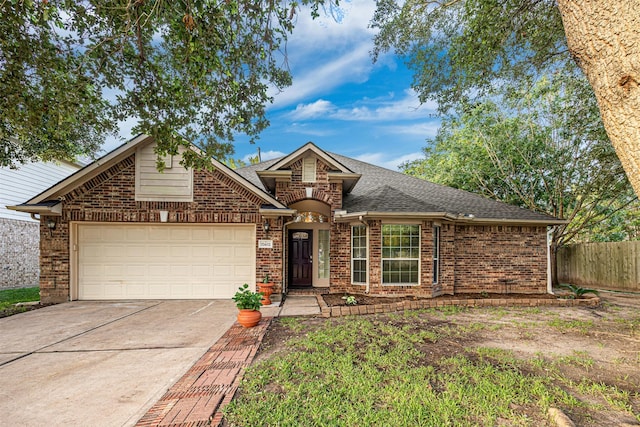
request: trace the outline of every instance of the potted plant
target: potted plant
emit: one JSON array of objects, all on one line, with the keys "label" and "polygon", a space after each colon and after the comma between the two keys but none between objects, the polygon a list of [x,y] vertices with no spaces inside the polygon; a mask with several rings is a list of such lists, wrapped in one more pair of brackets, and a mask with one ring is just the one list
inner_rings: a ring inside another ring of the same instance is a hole
[{"label": "potted plant", "polygon": [[263,294],[262,301],[262,305],[271,305],[270,295],[273,293],[274,283],[270,281],[270,277],[268,273],[267,273],[262,282],[258,284],[258,288],[259,292]]},{"label": "potted plant", "polygon": [[233,298],[239,311],[237,318],[238,322],[245,328],[254,327],[260,322],[262,315],[260,311],[262,295],[260,292],[254,292],[250,290],[248,284],[244,283],[235,294]]}]

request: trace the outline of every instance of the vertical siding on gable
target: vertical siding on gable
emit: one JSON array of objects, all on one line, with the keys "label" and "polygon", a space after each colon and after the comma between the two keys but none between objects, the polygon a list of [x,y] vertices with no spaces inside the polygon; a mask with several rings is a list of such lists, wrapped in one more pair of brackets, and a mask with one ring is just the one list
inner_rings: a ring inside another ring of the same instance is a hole
[{"label": "vertical siding on gable", "polygon": [[[161,172],[158,171],[156,165],[157,156],[154,150],[155,144],[149,144],[138,149],[136,153],[136,201],[171,201],[188,202],[193,201],[193,170],[184,168],[180,163],[181,156],[168,156],[164,159],[172,159],[172,164]],[[182,147],[180,153],[186,149]]]}]

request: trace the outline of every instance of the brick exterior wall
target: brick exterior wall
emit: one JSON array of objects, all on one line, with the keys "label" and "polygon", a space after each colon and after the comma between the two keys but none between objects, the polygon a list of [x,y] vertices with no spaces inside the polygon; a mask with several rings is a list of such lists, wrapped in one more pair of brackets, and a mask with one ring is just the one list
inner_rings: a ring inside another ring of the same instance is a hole
[{"label": "brick exterior wall", "polygon": [[268,272],[276,287],[275,292],[280,292],[282,284],[282,220],[271,220],[271,229],[267,236],[262,229],[263,219],[258,210],[264,201],[219,171],[194,171],[194,202],[157,202],[135,201],[135,155],[132,155],[66,195],[63,204],[63,214],[51,236],[41,220],[41,274],[40,283],[43,302],[60,302],[69,300],[70,291],[69,223],[73,221],[84,222],[159,223],[159,210],[169,210],[169,223],[214,223],[256,224],[256,240],[267,238],[273,240],[273,249],[256,249],[256,278],[259,282]]},{"label": "brick exterior wall", "polygon": [[454,289],[455,293],[477,292],[500,293],[545,293],[547,288],[546,227],[508,226],[456,226],[455,245],[456,254],[455,261],[455,280]]},{"label": "brick exterior wall", "polygon": [[4,289],[39,286],[39,230],[38,223],[4,218],[0,218],[0,289]]},{"label": "brick exterior wall", "polygon": [[[369,245],[369,293],[379,295],[409,295],[428,297],[459,293],[520,293],[527,294],[546,293],[546,227],[456,225],[448,222],[440,223],[440,270],[438,284],[433,284],[433,245],[434,221],[419,221],[421,228],[421,260],[420,285],[410,286],[382,285],[381,238],[382,221],[368,219]],[[276,186],[276,197],[287,205],[306,198],[305,187],[313,188],[313,198],[329,204],[332,210],[342,208],[341,184],[327,182],[328,165],[317,159],[317,180],[313,183],[302,183],[302,158],[290,165],[292,173],[290,182],[278,182]],[[367,285],[351,283],[351,223],[331,223],[331,271],[330,293],[363,293]]]},{"label": "brick exterior wall", "polygon": [[[256,239],[272,239],[274,249],[256,249],[256,280],[260,281],[268,273],[276,286],[275,292],[281,292],[283,280],[283,254],[287,253],[283,236],[283,224],[290,218],[273,218],[269,220],[271,229],[268,234],[264,233],[259,209],[264,201],[219,171],[194,171],[194,202],[135,202],[135,160],[134,154],[64,196],[63,214],[51,236],[41,221],[41,293],[43,302],[68,301],[70,280],[69,225],[70,221],[159,223],[159,210],[169,210],[169,223],[221,223],[256,224]],[[546,227],[464,225],[447,222],[440,223],[440,274],[438,284],[433,283],[433,221],[418,221],[421,227],[421,259],[420,286],[382,285],[381,238],[382,221],[369,218],[369,292],[378,295],[412,295],[424,297],[462,293],[546,293]],[[276,181],[276,198],[286,206],[307,199],[306,188],[312,188],[312,198],[330,206],[332,216],[330,240],[330,293],[362,293],[367,289],[364,284],[351,284],[351,224],[333,222],[334,210],[342,208],[342,183],[328,181],[329,166],[319,159],[316,164],[317,182],[302,182],[302,158],[290,165],[291,181]]]},{"label": "brick exterior wall", "polygon": [[[369,293],[376,295],[411,295],[421,297],[431,297],[464,293],[505,293],[542,294],[547,292],[546,244],[546,227],[456,225],[447,223],[440,224],[440,273],[438,283],[433,285],[433,222],[424,220],[421,224],[421,261],[420,285],[409,286],[387,285],[382,284],[381,271],[381,221],[369,220]],[[348,245],[346,250],[340,246],[332,246],[331,269],[331,293],[362,293],[366,288],[360,284],[351,284],[350,240],[351,226],[345,227],[334,227],[332,239],[340,245]]]}]

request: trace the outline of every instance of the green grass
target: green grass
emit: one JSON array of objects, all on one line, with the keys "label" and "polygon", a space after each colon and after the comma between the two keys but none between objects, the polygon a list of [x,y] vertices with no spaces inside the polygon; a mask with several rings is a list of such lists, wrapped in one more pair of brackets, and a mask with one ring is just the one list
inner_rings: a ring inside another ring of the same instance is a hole
[{"label": "green grass", "polygon": [[39,301],[40,299],[39,291],[39,287],[30,287],[32,288],[9,289],[0,291],[0,310],[4,310],[13,305],[20,302],[24,302]]},{"label": "green grass", "polygon": [[587,334],[594,329],[594,323],[590,320],[586,321],[582,320],[570,320],[554,319],[547,322],[547,325],[552,327],[562,332],[578,331],[583,334]]},{"label": "green grass", "polygon": [[486,348],[461,350],[459,354],[435,349],[439,336],[463,336],[479,330],[475,324],[461,328],[456,332],[452,330],[429,329],[428,319],[406,319],[406,323],[389,323],[381,317],[330,320],[320,328],[289,341],[288,350],[248,369],[238,394],[225,411],[225,418],[234,426],[254,426],[258,425],[297,426],[303,419],[306,426],[466,426],[489,425],[534,426],[546,419],[545,412],[550,405],[565,407],[581,406],[579,402],[544,376],[523,373],[518,367],[518,361],[509,352]]}]

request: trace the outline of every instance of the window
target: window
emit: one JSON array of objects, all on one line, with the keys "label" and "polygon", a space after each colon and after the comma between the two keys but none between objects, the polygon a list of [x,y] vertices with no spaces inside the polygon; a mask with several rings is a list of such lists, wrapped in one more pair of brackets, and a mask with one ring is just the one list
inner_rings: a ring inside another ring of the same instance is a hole
[{"label": "window", "polygon": [[406,225],[382,224],[382,280],[383,284],[389,284],[410,285],[419,284],[420,229],[420,225]]},{"label": "window", "polygon": [[313,157],[307,157],[303,159],[302,172],[302,182],[316,182],[316,159]]},{"label": "window", "polygon": [[352,274],[352,283],[367,283],[367,239],[366,226],[362,225],[352,227]]},{"label": "window", "polygon": [[330,234],[329,230],[319,230],[318,245],[318,279],[329,279],[330,270],[329,269],[329,256],[330,240],[329,238]]},{"label": "window", "polygon": [[433,233],[433,284],[437,284],[439,281],[439,273],[440,271],[439,267],[440,251],[440,226],[434,226]]}]

